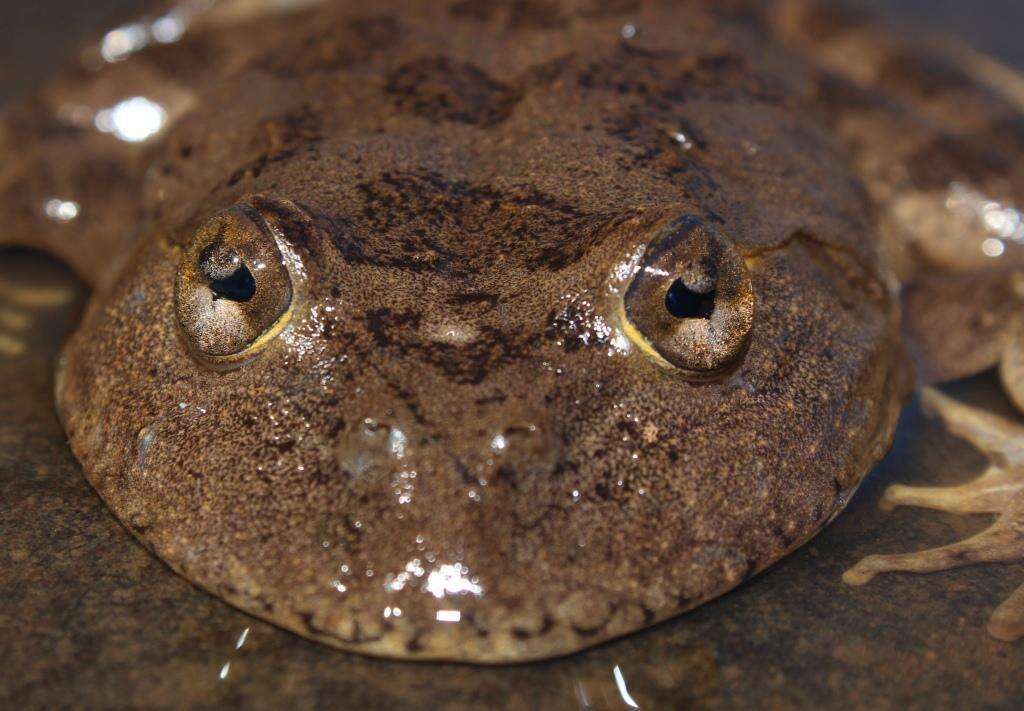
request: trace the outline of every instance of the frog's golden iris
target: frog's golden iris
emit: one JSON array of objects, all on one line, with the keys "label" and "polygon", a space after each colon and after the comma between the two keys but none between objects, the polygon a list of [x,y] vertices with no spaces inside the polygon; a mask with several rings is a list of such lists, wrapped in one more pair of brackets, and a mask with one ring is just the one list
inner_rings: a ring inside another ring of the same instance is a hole
[{"label": "frog's golden iris", "polygon": [[226,367],[235,366],[258,354],[286,325],[291,309],[293,294],[292,280],[272,231],[258,211],[249,205],[239,204],[215,215],[197,231],[180,264],[175,283],[175,298],[178,321],[192,352],[201,360],[213,366]]},{"label": "frog's golden iris", "polygon": [[728,239],[693,216],[685,216],[663,226],[647,248],[642,263],[625,296],[626,329],[633,341],[645,351],[666,365],[678,367],[696,376],[718,373],[735,363],[744,352],[753,323],[755,300],[748,271],[741,257]]}]

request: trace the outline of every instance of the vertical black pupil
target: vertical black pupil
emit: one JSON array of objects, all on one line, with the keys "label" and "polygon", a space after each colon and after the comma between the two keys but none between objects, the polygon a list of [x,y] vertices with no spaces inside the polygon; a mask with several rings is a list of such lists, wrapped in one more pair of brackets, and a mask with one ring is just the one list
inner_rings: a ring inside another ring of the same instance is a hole
[{"label": "vertical black pupil", "polygon": [[256,289],[256,283],[252,274],[245,264],[241,263],[233,273],[222,279],[215,279],[210,281],[209,286],[213,294],[214,300],[221,298],[237,302],[246,302],[254,297]]},{"label": "vertical black pupil", "polygon": [[671,285],[665,297],[666,310],[675,318],[696,318],[709,319],[714,310],[716,294],[715,290],[705,293],[699,293],[687,287],[681,279],[676,279]]}]

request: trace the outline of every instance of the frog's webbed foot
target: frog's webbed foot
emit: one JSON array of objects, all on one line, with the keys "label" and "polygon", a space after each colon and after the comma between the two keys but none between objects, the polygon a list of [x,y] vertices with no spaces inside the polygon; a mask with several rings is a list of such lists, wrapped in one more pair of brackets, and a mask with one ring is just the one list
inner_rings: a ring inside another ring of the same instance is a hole
[{"label": "frog's webbed foot", "polygon": [[[885,492],[881,504],[885,509],[897,506],[917,506],[958,513],[998,513],[999,517],[991,527],[969,539],[949,545],[913,553],[868,556],[846,572],[842,579],[850,585],[864,585],[879,573],[897,571],[923,573],[934,572],[977,563],[1007,562],[1024,559],[1024,428],[1001,417],[964,405],[933,389],[926,389],[921,397],[923,406],[941,418],[951,432],[973,444],[990,458],[992,464],[979,478],[966,484],[949,487],[917,487],[894,485]],[[1011,595],[992,615],[988,628],[993,637],[1010,641],[1024,636],[1024,585]]]}]

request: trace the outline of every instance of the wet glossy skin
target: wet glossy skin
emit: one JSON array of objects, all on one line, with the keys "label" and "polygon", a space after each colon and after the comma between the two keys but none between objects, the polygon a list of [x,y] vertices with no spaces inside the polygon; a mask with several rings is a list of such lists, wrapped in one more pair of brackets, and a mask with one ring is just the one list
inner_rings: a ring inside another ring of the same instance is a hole
[{"label": "wet glossy skin", "polygon": [[[907,231],[894,196],[917,201],[950,219],[920,175],[887,170],[935,155],[936,119],[914,93],[837,72],[827,53],[800,40],[826,18],[786,2],[764,15],[740,3],[393,3],[367,10],[340,4],[280,21],[247,3],[192,18],[184,39],[121,59],[71,74],[6,118],[0,203],[11,239],[56,252],[98,286],[94,302],[61,361],[57,401],[73,448],[94,486],[131,531],[184,576],[244,609],[326,643],[375,655],[515,662],[572,651],[676,614],[732,587],[806,540],[833,516],[886,447],[906,387],[890,270],[913,282],[919,261],[903,257],[907,243],[940,244],[934,231]],[[881,152],[865,136],[903,136]]]}]

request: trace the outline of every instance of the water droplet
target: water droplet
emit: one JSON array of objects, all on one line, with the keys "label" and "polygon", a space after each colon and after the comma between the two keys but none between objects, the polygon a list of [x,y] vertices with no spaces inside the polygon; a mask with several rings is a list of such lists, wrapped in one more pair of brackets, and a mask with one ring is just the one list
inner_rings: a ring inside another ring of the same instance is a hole
[{"label": "water droplet", "polygon": [[440,622],[459,622],[461,619],[461,612],[457,610],[438,610],[436,614],[436,620]]},{"label": "water droplet", "polygon": [[196,16],[207,9],[212,4],[212,0],[186,0],[165,14],[151,21],[141,20],[120,26],[106,33],[101,41],[100,55],[107,63],[116,63],[124,60],[154,43],[161,44],[170,44],[180,40]]},{"label": "water droplet", "polygon": [[175,42],[181,39],[185,32],[187,26],[184,18],[172,12],[154,21],[150,27],[150,34],[153,40],[162,44],[167,44]]},{"label": "water droplet", "polygon": [[76,202],[69,200],[65,200],[58,198],[50,198],[44,204],[44,212],[48,218],[55,221],[64,223],[69,222],[77,218],[80,212],[80,205]]},{"label": "water droplet", "polygon": [[[949,187],[946,200],[946,208],[968,221],[978,224],[994,237],[1003,240],[1011,240],[1019,244],[1024,244],[1024,214],[1014,206],[998,202],[959,182],[952,182]],[[984,243],[982,249],[987,256],[998,256],[1003,253],[993,254],[989,253],[999,248],[989,241],[987,250]]]},{"label": "water droplet", "polygon": [[690,151],[694,146],[692,140],[684,133],[680,131],[672,134],[672,138],[683,150]]},{"label": "water droplet", "polygon": [[616,664],[613,669],[613,675],[622,700],[629,708],[640,709],[639,705],[631,695],[628,689],[627,684],[620,667]]},{"label": "water droplet", "polygon": [[490,446],[493,452],[498,453],[504,451],[507,447],[507,439],[501,433],[494,435],[491,441]]},{"label": "water droplet", "polygon": [[122,141],[133,143],[143,142],[151,138],[161,131],[167,120],[167,113],[163,106],[144,97],[136,96],[121,101],[109,108],[100,110],[95,117],[94,124],[99,131],[110,134]]},{"label": "water droplet", "polygon": [[1005,243],[997,238],[991,237],[986,239],[982,242],[981,249],[986,256],[994,258],[1001,256],[1005,250]]},{"label": "water droplet", "polygon": [[392,427],[389,436],[389,448],[393,457],[400,459],[404,457],[408,440],[403,431],[396,427]]},{"label": "water droplet", "polygon": [[144,48],[149,43],[149,36],[145,24],[141,22],[135,22],[111,30],[105,34],[101,44],[100,53],[104,60],[111,63],[122,61],[132,54]]}]

